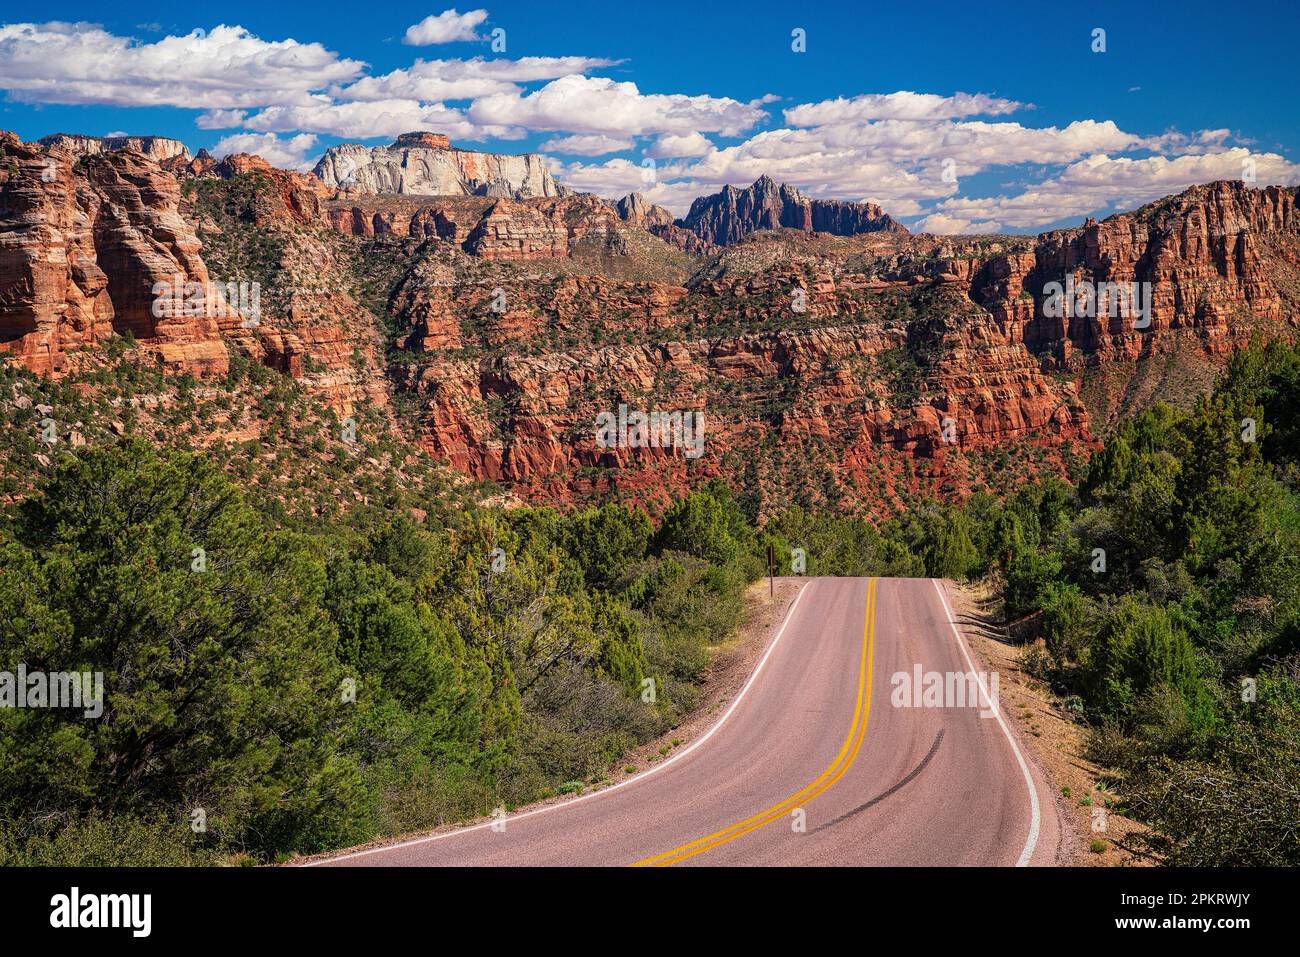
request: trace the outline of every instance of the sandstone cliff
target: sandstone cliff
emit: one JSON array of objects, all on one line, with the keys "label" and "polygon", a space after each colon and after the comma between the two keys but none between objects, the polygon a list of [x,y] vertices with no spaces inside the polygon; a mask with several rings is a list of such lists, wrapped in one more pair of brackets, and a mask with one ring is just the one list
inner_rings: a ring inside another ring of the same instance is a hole
[{"label": "sandstone cliff", "polygon": [[273,168],[260,157],[233,153],[190,184],[183,210],[195,224],[209,268],[219,277],[257,282],[261,294],[258,323],[223,321],[220,329],[231,350],[290,375],[341,415],[349,415],[362,401],[383,409],[389,402],[383,371],[380,303],[362,304],[368,275],[401,263],[362,264],[358,251],[343,246],[324,215],[323,187],[313,176]]},{"label": "sandstone cliff", "polygon": [[78,350],[127,332],[171,369],[223,374],[228,356],[219,338],[216,320],[208,315],[156,315],[156,284],[209,284],[198,238],[179,213],[180,191],[176,180],[143,154],[130,150],[88,154],[74,165],[73,156],[57,145],[47,152],[4,133],[0,178],[0,350],[15,354],[29,367],[44,372],[66,371]]},{"label": "sandstone cliff", "polygon": [[873,204],[808,199],[793,187],[778,183],[765,174],[748,188],[738,189],[729,185],[717,194],[695,199],[686,217],[676,224],[715,245],[728,245],[757,230],[788,228],[809,232],[823,232],[842,236],[881,231],[907,233],[906,229]]},{"label": "sandstone cliff", "polygon": [[315,168],[314,173],[326,187],[358,195],[429,195],[505,197],[509,198],[554,197],[563,193],[551,176],[542,157],[536,154],[508,155],[468,151],[452,148],[445,138],[433,134],[407,133],[390,146],[367,148],[358,144],[344,144],[328,149]]},{"label": "sandstone cliff", "polygon": [[[287,373],[341,414],[365,404],[398,416],[412,438],[466,475],[504,482],[525,499],[574,500],[613,493],[650,505],[709,476],[723,476],[763,512],[796,502],[888,513],[920,497],[1007,491],[1032,475],[1059,473],[1091,447],[1110,422],[1159,398],[1186,403],[1202,393],[1228,354],[1257,335],[1293,334],[1300,321],[1300,225],[1295,190],[1212,183],[1122,215],[1038,236],[934,237],[908,234],[862,204],[819,203],[769,181],[699,202],[691,230],[636,194],[614,203],[591,196],[342,195],[315,177],[275,169],[252,155],[151,158],[133,148],[75,154],[57,143],[45,150],[4,134],[0,162],[0,350],[36,372],[59,376],[96,357],[102,344],[127,333],[168,369],[212,377],[239,355]],[[697,460],[674,448],[602,448],[595,442],[595,416],[623,405],[646,411],[702,411],[707,445]],[[236,311],[215,317],[154,315],[152,285],[178,277],[187,282],[256,281],[263,292],[257,323]],[[1047,290],[1068,283],[1150,283],[1149,322],[1128,313],[1056,315]],[[428,134],[399,140],[400,150],[457,153]]]},{"label": "sandstone cliff", "polygon": [[164,137],[144,136],[95,137],[76,134],[58,133],[43,137],[38,140],[39,145],[48,149],[57,148],[76,157],[102,154],[127,149],[140,153],[157,162],[179,158],[188,160],[190,155],[187,147],[180,141]]},{"label": "sandstone cliff", "polygon": [[648,203],[640,193],[634,192],[617,201],[614,206],[621,219],[633,226],[637,226],[673,245],[693,255],[705,255],[715,250],[714,243],[677,224],[668,209]]},{"label": "sandstone cliff", "polygon": [[173,163],[181,154],[159,162],[130,147],[73,156],[60,140],[43,149],[4,132],[0,139],[0,350],[38,373],[62,376],[98,359],[95,347],[127,334],[168,371],[211,377],[227,373],[232,351],[298,378],[340,412],[349,412],[359,400],[386,405],[377,318],[358,304],[353,262],[340,260],[322,211],[315,178],[273,168],[259,157],[238,153],[220,161]]},{"label": "sandstone cliff", "polygon": [[[1195,187],[1135,211],[1040,236],[1029,251],[991,258],[972,278],[971,297],[1022,338],[1029,349],[1057,368],[1096,380],[1088,396],[1102,425],[1156,398],[1178,402],[1207,388],[1221,360],[1256,335],[1289,333],[1300,317],[1300,221],[1294,188],[1252,189],[1239,182],[1223,181]],[[1047,284],[1068,279],[1078,286],[1149,284],[1149,314],[1140,317],[1098,309],[1095,315],[1049,316]]]},{"label": "sandstone cliff", "polygon": [[[408,330],[401,344],[420,358],[392,366],[396,390],[418,396],[420,429],[429,448],[469,474],[504,481],[528,498],[576,498],[613,492],[651,500],[715,474],[755,493],[763,508],[793,501],[836,502],[886,513],[922,495],[958,496],[983,487],[1004,492],[1031,475],[1059,471],[1093,445],[1097,432],[1119,412],[1132,412],[1156,397],[1186,403],[1202,392],[1225,355],[1255,334],[1288,333],[1300,320],[1300,235],[1292,190],[1255,190],[1224,182],[1196,189],[1133,213],[1038,237],[933,237],[881,231],[845,237],[800,230],[746,236],[692,266],[686,278],[647,283],[603,275],[575,275],[557,250],[519,277],[492,270],[463,243],[443,268],[408,273],[393,309]],[[595,443],[594,417],[622,405],[646,410],[701,409],[710,422],[707,453],[696,462],[671,449],[602,449]],[[1045,315],[1047,284],[1068,274],[1081,281],[1152,282],[1152,320],[1139,328],[1130,316],[1053,320]],[[653,231],[661,217],[631,197],[615,207],[622,223]],[[523,250],[501,250],[503,258],[524,259]]]},{"label": "sandstone cliff", "polygon": [[[413,330],[405,345],[422,358],[393,366],[396,387],[419,398],[421,429],[429,449],[469,474],[508,482],[528,498],[579,498],[614,490],[651,502],[709,475],[749,486],[766,504],[842,499],[887,513],[915,495],[981,487],[983,457],[1016,448],[1041,450],[1041,462],[1025,452],[1025,468],[1060,469],[1063,455],[1090,442],[1088,415],[1073,384],[1048,376],[1026,346],[966,297],[960,281],[920,286],[908,279],[873,281],[844,266],[847,252],[790,240],[780,250],[743,244],[728,250],[688,285],[619,281],[597,276],[531,277],[511,284],[466,260],[455,273],[409,277],[394,304]],[[602,449],[595,442],[595,417],[622,404],[641,410],[701,410],[708,424],[707,452],[695,463],[674,449]],[[921,289],[930,291],[924,312],[910,304]],[[807,310],[796,309],[792,289],[806,292]],[[952,423],[953,445],[943,443],[945,420]]]}]

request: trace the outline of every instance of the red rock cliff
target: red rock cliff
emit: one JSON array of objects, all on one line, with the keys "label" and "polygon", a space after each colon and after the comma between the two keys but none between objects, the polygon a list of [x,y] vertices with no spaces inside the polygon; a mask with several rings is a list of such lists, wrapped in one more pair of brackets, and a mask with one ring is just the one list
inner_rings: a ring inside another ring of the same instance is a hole
[{"label": "red rock cliff", "polygon": [[142,347],[157,354],[168,368],[206,374],[224,374],[228,363],[215,318],[205,315],[155,315],[157,284],[209,283],[197,236],[179,213],[180,194],[176,179],[142,154],[127,149],[78,159],[57,148],[47,152],[5,134],[0,171],[0,349],[14,354],[35,371],[57,373],[67,369],[77,348],[101,342],[110,335],[131,333]]}]

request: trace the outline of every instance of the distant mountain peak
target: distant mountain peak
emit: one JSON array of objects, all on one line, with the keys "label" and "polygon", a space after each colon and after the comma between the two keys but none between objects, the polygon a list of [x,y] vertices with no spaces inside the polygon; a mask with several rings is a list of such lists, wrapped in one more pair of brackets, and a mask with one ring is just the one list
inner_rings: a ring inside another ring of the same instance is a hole
[{"label": "distant mountain peak", "polygon": [[424,131],[416,131],[400,134],[391,146],[395,149],[410,148],[451,149],[448,135]]},{"label": "distant mountain peak", "polygon": [[77,156],[98,155],[125,149],[131,149],[144,154],[157,161],[180,157],[187,161],[190,157],[189,150],[181,141],[161,136],[94,136],[82,134],[56,133],[39,138],[37,142],[47,149],[58,148]]},{"label": "distant mountain peak", "polygon": [[329,189],[345,190],[359,195],[469,195],[523,199],[567,195],[567,190],[554,181],[542,157],[534,153],[514,155],[470,151],[454,148],[445,134],[416,131],[400,134],[391,146],[366,147],[355,143],[345,143],[328,148],[312,172]]},{"label": "distant mountain peak", "polygon": [[821,232],[844,235],[883,231],[906,233],[906,229],[875,204],[806,198],[796,187],[778,181],[764,173],[748,187],[740,188],[727,184],[719,193],[695,199],[686,217],[675,224],[716,245],[730,245],[755,230],[790,228],[808,232]]}]

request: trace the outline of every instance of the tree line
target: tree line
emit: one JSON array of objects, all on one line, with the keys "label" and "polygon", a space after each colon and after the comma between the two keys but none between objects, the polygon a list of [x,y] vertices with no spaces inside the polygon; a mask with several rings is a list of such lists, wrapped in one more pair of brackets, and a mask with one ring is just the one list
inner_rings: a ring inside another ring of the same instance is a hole
[{"label": "tree line", "polygon": [[1294,864],[1300,861],[1300,704],[1297,589],[1300,350],[1278,344],[1239,353],[1213,394],[1185,413],[1161,405],[1118,427],[1076,482],[1040,480],[1003,501],[977,494],[959,506],[930,503],[884,522],[792,508],[760,526],[717,480],[673,502],[658,520],[617,502],[571,510],[466,508],[422,524],[401,511],[361,510],[312,528],[279,520],[280,511],[228,478],[209,456],[129,438],[68,454],[0,522],[0,670],[102,671],[107,694],[100,719],[54,708],[0,710],[0,864],[164,864],[273,861],[453,822],[604,783],[628,750],[669,730],[694,706],[711,650],[741,622],[746,587],[764,573],[768,545],[786,562],[801,548],[807,574],[986,578],[996,584],[1010,619],[1035,638],[1026,660],[1089,724],[1092,756],[1117,774],[1124,811],[1150,825],[1149,849],[1175,864]]}]

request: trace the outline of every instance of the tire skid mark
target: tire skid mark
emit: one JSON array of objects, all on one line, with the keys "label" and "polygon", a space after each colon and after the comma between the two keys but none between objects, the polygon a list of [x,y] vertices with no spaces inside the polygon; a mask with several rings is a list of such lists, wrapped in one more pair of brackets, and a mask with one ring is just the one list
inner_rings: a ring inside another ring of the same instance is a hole
[{"label": "tire skid mark", "polygon": [[833,820],[814,829],[812,833],[817,833],[835,826],[871,807],[882,802],[900,790],[920,775],[935,756],[941,744],[945,731],[941,729],[937,734],[928,752],[915,768],[894,785],[881,794],[843,814]]}]

